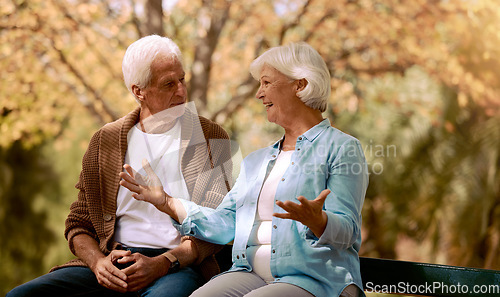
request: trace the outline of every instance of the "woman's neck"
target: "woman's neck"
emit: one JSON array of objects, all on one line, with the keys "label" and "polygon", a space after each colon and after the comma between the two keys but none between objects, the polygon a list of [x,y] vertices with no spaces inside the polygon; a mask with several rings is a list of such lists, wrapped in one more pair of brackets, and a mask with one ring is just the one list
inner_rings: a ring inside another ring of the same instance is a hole
[{"label": "woman's neck", "polygon": [[301,116],[296,119],[288,125],[284,126],[283,127],[285,131],[285,135],[284,140],[282,144],[282,150],[290,150],[295,149],[295,144],[298,137],[316,125],[320,123],[323,119],[321,112],[318,110],[312,110],[311,112],[305,113]]}]

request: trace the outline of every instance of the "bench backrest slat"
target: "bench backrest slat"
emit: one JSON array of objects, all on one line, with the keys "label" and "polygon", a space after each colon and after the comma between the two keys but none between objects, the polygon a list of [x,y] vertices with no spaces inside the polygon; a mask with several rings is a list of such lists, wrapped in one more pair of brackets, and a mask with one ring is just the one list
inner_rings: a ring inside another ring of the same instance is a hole
[{"label": "bench backrest slat", "polygon": [[360,257],[361,273],[365,292],[372,292],[405,295],[437,296],[448,297],[462,296],[479,297],[500,296],[500,271],[494,270],[472,268],[453,266],[383,259]]}]

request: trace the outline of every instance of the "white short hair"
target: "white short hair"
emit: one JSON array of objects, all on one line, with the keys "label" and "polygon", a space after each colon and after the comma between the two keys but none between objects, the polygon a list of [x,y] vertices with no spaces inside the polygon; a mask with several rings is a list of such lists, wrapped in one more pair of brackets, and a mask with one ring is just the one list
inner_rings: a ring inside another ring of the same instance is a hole
[{"label": "white short hair", "polygon": [[323,112],[326,110],[328,100],[331,93],[331,89],[330,74],[325,62],[318,52],[305,42],[300,42],[271,48],[265,52],[253,61],[250,66],[250,73],[256,80],[260,80],[261,69],[265,65],[269,65],[293,80],[306,79],[308,83],[305,89],[297,93],[298,97],[308,106]]},{"label": "white short hair", "polygon": [[152,78],[151,67],[152,63],[158,55],[169,57],[176,59],[182,64],[182,56],[178,46],[169,38],[156,35],[149,35],[138,40],[131,44],[127,49],[122,62],[122,70],[125,84],[128,90],[133,94],[132,89],[132,85],[136,85],[141,88],[147,87],[150,83]]}]

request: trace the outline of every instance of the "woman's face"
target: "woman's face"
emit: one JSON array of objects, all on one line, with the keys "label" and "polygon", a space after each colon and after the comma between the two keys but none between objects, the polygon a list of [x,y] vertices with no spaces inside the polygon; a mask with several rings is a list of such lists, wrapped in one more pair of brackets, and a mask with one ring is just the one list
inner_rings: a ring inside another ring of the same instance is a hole
[{"label": "woman's face", "polygon": [[262,68],[260,78],[260,87],[256,94],[256,99],[261,99],[266,108],[268,120],[277,124],[283,127],[288,123],[294,121],[298,106],[303,104],[297,96],[297,82],[292,80],[274,68],[264,64]]}]

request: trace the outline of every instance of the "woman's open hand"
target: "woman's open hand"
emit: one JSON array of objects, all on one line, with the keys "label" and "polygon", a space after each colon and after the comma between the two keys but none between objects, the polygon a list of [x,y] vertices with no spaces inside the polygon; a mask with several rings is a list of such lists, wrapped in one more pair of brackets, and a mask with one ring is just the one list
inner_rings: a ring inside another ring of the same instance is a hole
[{"label": "woman's open hand", "polygon": [[303,196],[296,197],[300,201],[300,205],[289,200],[284,202],[280,201],[276,201],[276,205],[284,209],[287,213],[274,213],[273,216],[283,219],[292,219],[300,222],[306,226],[319,238],[325,230],[328,219],[326,212],[323,211],[323,205],[328,195],[331,191],[327,189],[321,192],[315,200],[309,200]]},{"label": "woman's open hand", "polygon": [[164,192],[162,183],[151,167],[151,166],[145,158],[142,163],[147,175],[144,176],[136,172],[130,165],[126,164],[122,167],[126,170],[118,175],[122,178],[119,184],[132,191],[132,197],[138,200],[148,202],[154,205],[158,208],[163,208],[167,206],[169,196]]}]

